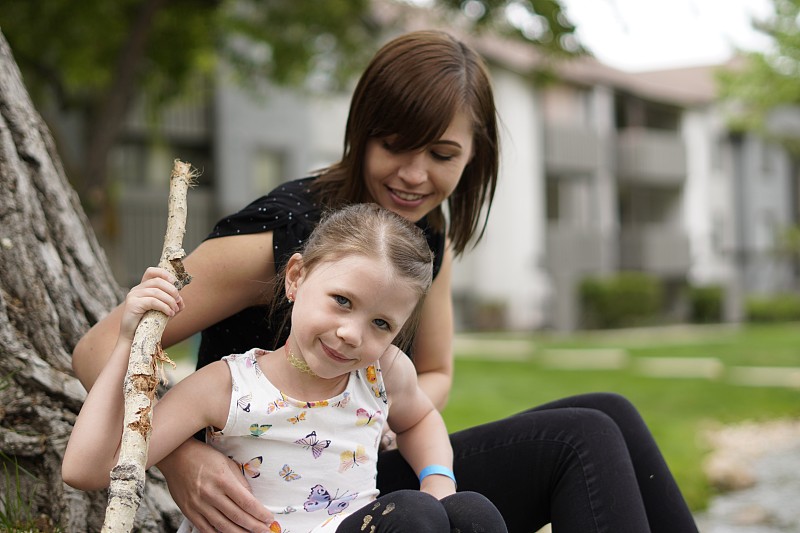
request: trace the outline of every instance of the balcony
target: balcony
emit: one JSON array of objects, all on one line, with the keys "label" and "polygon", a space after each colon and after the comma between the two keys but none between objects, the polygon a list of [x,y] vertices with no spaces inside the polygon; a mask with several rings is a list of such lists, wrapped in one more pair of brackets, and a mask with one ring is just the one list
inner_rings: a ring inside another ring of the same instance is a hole
[{"label": "balcony", "polygon": [[607,266],[606,260],[611,254],[611,246],[610,239],[597,230],[572,228],[552,224],[548,226],[547,233],[546,265],[548,270],[553,273],[576,272],[595,272],[604,270]]},{"label": "balcony", "polygon": [[633,270],[642,271],[664,276],[685,276],[690,266],[690,253],[688,236],[678,228],[654,225],[640,228],[622,228],[620,235],[620,269],[625,270]]},{"label": "balcony", "polygon": [[548,125],[545,129],[545,163],[547,172],[559,174],[568,173],[585,173],[595,170],[599,164],[599,158],[600,142],[597,134],[589,129],[583,129],[576,127]]},{"label": "balcony", "polygon": [[687,172],[687,163],[686,150],[681,136],[676,132],[637,128],[629,128],[619,132],[617,142],[617,173],[620,180],[631,183],[661,186],[680,186],[685,180]]}]

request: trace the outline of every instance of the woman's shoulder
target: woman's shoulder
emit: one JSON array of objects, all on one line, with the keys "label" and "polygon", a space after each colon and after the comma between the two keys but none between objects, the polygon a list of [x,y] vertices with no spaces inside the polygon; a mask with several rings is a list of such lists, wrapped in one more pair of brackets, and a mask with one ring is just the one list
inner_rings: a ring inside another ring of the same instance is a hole
[{"label": "woman's shoulder", "polygon": [[290,225],[296,225],[313,227],[318,220],[321,211],[310,185],[316,177],[312,176],[283,183],[267,194],[258,198],[237,212],[229,215],[219,220],[207,238],[210,239],[234,235],[260,233],[271,231]]}]

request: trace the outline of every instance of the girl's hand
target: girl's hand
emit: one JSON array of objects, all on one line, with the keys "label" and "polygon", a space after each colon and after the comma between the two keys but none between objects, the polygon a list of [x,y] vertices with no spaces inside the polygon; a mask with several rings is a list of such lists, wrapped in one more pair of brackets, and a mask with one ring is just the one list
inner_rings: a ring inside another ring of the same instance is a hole
[{"label": "girl's hand", "polygon": [[166,270],[158,267],[149,267],[144,274],[141,283],[130,290],[124,302],[119,335],[121,339],[132,340],[136,329],[143,315],[150,310],[160,311],[169,317],[173,317],[184,308],[184,302],[178,290],[174,284],[176,280],[173,275]]}]

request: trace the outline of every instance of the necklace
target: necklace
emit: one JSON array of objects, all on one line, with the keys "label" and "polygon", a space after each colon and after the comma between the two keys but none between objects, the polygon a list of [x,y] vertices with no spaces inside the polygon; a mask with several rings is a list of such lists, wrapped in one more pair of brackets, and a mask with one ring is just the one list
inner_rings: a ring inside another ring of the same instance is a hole
[{"label": "necklace", "polygon": [[289,364],[301,372],[308,374],[313,377],[318,377],[305,361],[298,357],[292,352],[288,346],[288,340],[285,346],[286,357]]}]

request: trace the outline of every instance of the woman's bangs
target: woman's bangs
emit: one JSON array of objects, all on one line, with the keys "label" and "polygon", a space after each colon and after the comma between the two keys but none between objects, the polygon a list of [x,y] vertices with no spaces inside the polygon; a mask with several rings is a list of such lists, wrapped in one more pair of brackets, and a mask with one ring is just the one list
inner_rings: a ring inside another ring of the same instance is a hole
[{"label": "woman's bangs", "polygon": [[444,83],[440,76],[439,80],[414,79],[405,87],[394,87],[394,91],[387,91],[373,117],[375,121],[373,130],[376,136],[393,136],[391,144],[392,149],[399,152],[413,151],[421,149],[440,139],[451,123],[456,111],[460,106],[458,97],[452,83]]}]

